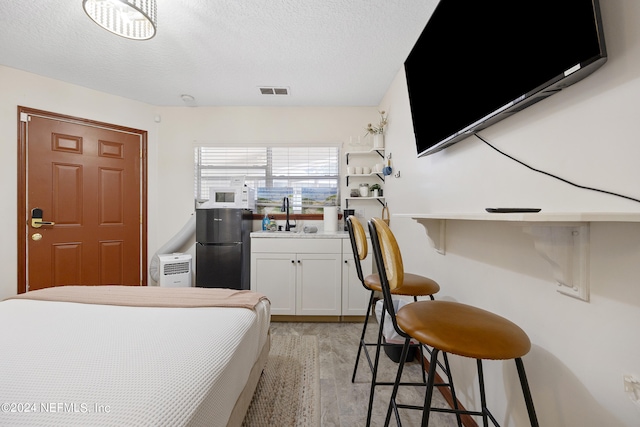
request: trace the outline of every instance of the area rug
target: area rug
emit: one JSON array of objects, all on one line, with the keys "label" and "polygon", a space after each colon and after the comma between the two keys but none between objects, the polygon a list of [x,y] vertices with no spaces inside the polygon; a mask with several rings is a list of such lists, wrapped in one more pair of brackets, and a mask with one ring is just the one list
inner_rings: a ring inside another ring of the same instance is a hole
[{"label": "area rug", "polygon": [[271,347],[266,366],[259,381],[253,398],[243,423],[243,427],[315,427],[320,425],[320,391],[318,342],[316,336],[278,335],[271,335]]}]

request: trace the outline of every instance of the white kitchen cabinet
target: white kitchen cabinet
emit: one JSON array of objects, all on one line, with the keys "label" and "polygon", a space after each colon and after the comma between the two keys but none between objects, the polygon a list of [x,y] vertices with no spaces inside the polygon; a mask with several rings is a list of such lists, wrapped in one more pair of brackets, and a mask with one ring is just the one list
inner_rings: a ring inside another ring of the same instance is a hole
[{"label": "white kitchen cabinet", "polygon": [[271,314],[278,315],[326,316],[339,316],[341,312],[342,265],[341,267],[342,254],[341,239],[271,238],[252,238],[251,273],[251,289],[267,296],[271,302]]},{"label": "white kitchen cabinet", "polygon": [[341,253],[302,254],[297,253],[297,262],[296,315],[341,315]]},{"label": "white kitchen cabinet", "polygon": [[[342,245],[343,257],[342,282],[342,316],[365,316],[370,295],[370,291],[365,289],[358,277],[355,263],[356,263],[351,246],[350,239],[343,239]],[[370,250],[368,255],[361,263],[364,278],[373,272],[373,255]],[[368,248],[371,248],[371,244],[370,239],[367,239]]]},{"label": "white kitchen cabinet", "polygon": [[296,315],[296,274],[297,270],[295,265],[296,255],[293,253],[284,253],[254,252],[252,247],[251,264],[251,290],[262,293],[267,296],[271,303],[271,313],[279,315]]}]

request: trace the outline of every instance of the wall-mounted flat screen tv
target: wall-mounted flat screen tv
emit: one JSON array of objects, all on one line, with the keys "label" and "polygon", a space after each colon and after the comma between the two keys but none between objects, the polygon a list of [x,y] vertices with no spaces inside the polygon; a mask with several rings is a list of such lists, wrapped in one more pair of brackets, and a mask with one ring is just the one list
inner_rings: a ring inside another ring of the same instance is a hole
[{"label": "wall-mounted flat screen tv", "polygon": [[539,101],[584,78],[605,63],[607,57],[598,0],[493,0],[489,1],[467,0],[441,0],[437,6],[404,64],[418,155],[423,156],[437,152],[486,127]]}]

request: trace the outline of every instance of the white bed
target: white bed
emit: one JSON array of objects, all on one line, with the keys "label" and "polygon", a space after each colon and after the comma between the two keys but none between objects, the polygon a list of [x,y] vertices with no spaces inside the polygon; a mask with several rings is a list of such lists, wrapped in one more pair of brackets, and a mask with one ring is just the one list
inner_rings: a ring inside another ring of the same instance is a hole
[{"label": "white bed", "polygon": [[[43,290],[49,293],[79,290],[84,296],[100,293],[91,303],[65,302],[67,296],[54,296],[54,300],[10,299],[0,302],[0,425],[25,426],[222,426],[241,424],[268,355],[270,307],[268,299],[249,291],[194,288],[85,287],[75,286]],[[255,308],[211,306],[201,296],[216,293],[214,300],[227,302],[227,294],[242,292],[241,298],[254,298],[248,305]],[[121,293],[112,301],[103,299],[105,293]],[[140,306],[139,300],[152,301],[148,306]]]}]

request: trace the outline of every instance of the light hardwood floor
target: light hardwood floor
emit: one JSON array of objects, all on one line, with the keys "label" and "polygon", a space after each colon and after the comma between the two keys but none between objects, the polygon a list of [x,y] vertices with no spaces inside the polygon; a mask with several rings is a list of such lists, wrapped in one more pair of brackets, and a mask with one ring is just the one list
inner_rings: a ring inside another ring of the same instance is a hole
[{"label": "light hardwood floor", "polygon": [[[322,427],[352,427],[365,425],[370,391],[371,371],[364,356],[361,357],[355,382],[351,381],[362,325],[361,323],[304,323],[272,322],[271,334],[317,335],[319,340],[320,364]],[[383,426],[391,392],[391,386],[377,386],[375,395],[371,427]],[[398,401],[404,403],[422,405],[424,397],[424,387],[405,386],[400,388]],[[378,381],[394,381],[397,370],[397,365],[382,353]],[[400,413],[402,425],[407,427],[420,426],[422,411],[403,409]],[[449,414],[433,413],[430,420],[430,427],[445,427],[456,426],[455,416]],[[405,365],[403,381],[421,381],[420,366],[417,357],[414,361]],[[375,342],[378,324],[370,322],[367,333],[367,341]],[[446,403],[438,391],[434,395],[434,406],[447,407]],[[391,426],[396,426],[395,421],[392,417]],[[374,350],[373,346],[370,351],[373,358]]]}]

